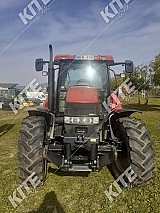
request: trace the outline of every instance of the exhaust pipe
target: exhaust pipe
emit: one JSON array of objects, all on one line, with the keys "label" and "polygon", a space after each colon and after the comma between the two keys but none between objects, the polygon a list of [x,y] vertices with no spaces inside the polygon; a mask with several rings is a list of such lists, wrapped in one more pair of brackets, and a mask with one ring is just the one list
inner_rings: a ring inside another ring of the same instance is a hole
[{"label": "exhaust pipe", "polygon": [[49,45],[50,59],[48,69],[48,108],[53,114],[55,111],[55,94],[54,96],[55,88],[55,77],[54,70],[53,55],[53,50],[52,45]]}]

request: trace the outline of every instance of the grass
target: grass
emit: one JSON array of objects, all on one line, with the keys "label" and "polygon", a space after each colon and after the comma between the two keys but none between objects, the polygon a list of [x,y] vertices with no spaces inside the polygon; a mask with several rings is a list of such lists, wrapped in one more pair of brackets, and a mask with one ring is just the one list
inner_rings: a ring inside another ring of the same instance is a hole
[{"label": "grass", "polygon": [[160,206],[160,189],[159,191],[160,183],[160,133],[159,119],[160,113],[160,98],[150,98],[148,106],[144,105],[138,107],[135,103],[136,100],[133,98],[127,108],[134,108],[142,111],[142,114],[135,113],[136,118],[141,118],[142,122],[146,124],[147,128],[154,143],[153,146],[155,154],[155,167],[152,181],[146,186],[142,188],[135,188],[131,190],[123,188],[123,191],[111,204],[103,191],[107,190],[114,180],[109,172],[106,168],[97,173],[92,173],[88,174],[82,173],[64,173],[59,171],[54,175],[55,167],[52,163],[49,166],[47,180],[44,186],[38,189],[29,195],[26,193],[26,199],[19,205],[17,209],[14,209],[8,200],[8,196],[12,195],[13,191],[19,186],[17,175],[17,144],[20,126],[22,119],[26,116],[27,112],[23,112],[17,117],[11,112],[4,112],[0,111],[0,154],[1,158],[0,165],[1,174],[0,179],[0,212],[5,213],[10,213],[14,212],[25,213],[25,212],[34,213],[48,212],[61,213],[116,213],[120,212],[127,213],[140,213],[159,212]]}]

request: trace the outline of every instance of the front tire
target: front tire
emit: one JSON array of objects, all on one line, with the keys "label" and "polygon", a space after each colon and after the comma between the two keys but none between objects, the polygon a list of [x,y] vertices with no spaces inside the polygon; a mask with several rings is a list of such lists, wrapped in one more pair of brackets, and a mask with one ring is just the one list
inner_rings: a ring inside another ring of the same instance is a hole
[{"label": "front tire", "polygon": [[120,118],[116,123],[113,128],[114,133],[117,138],[122,142],[123,152],[124,153],[119,154],[118,157],[117,161],[116,161],[107,166],[115,179],[117,179],[130,165],[134,172],[137,176],[135,180],[131,183],[127,182],[127,187],[143,186],[147,184],[148,182],[152,177],[152,172],[154,165],[153,161],[154,155],[152,147],[152,141],[151,141],[148,133],[144,125],[145,124],[142,124],[140,120],[139,120],[135,118],[128,117],[124,118]]},{"label": "front tire", "polygon": [[20,184],[24,182],[34,171],[35,173],[35,177],[36,175],[41,182],[40,186],[41,185],[43,185],[45,180],[46,174],[46,160],[43,158],[44,142],[46,131],[45,132],[46,128],[45,118],[41,116],[31,116],[25,118],[22,123],[20,131],[20,135],[18,143],[18,175]]}]

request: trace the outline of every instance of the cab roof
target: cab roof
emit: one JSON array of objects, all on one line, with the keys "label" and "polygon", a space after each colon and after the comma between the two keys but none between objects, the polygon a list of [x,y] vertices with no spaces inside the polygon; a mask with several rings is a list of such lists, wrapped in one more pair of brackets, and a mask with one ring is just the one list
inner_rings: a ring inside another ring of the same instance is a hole
[{"label": "cab roof", "polygon": [[101,61],[105,61],[114,62],[114,58],[110,55],[100,55],[96,56],[90,55],[72,55],[64,54],[60,54],[55,56],[55,61],[70,60],[90,60],[94,61],[92,60]]}]

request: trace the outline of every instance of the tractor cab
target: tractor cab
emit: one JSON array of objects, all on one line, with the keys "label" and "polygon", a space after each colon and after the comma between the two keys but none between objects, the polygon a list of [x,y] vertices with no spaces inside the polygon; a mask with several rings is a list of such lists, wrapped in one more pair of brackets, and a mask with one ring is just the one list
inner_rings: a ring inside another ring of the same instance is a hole
[{"label": "tractor cab", "polygon": [[[77,111],[75,115],[77,114],[83,115],[83,113],[77,110],[83,107],[81,106],[87,106],[87,104],[92,104],[99,103],[109,96],[110,92],[110,85],[106,84],[109,82],[109,74],[107,71],[107,66],[106,62],[109,57],[110,64],[114,59],[110,56],[103,56],[103,61],[100,56],[84,56],[78,57],[74,55],[73,56],[67,55],[59,55],[55,57],[55,61],[59,63],[59,71],[57,81],[57,99],[59,100],[56,105],[56,109],[57,113],[65,113],[67,105],[74,103],[78,103],[79,107],[75,109]],[[84,114],[94,114],[94,113],[86,111]]]},{"label": "tractor cab", "polygon": [[[114,61],[112,56],[85,56],[67,55],[61,54],[63,55],[56,55],[54,62],[56,65],[56,70],[58,70],[56,80],[56,85],[54,89],[55,93],[55,111],[56,115],[61,116],[67,115],[70,106],[72,105],[73,112],[69,112],[73,115],[84,115],[92,116],[96,114],[91,111],[91,104],[94,110],[95,106],[95,103],[98,107],[98,112],[97,116],[102,113],[102,109],[101,105],[104,100],[110,95],[110,74],[108,71],[108,65],[113,63]],[[44,108],[48,108],[48,98],[46,103]],[[90,108],[87,109],[88,105]]]}]

